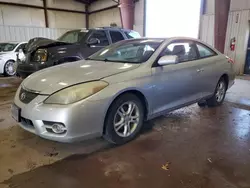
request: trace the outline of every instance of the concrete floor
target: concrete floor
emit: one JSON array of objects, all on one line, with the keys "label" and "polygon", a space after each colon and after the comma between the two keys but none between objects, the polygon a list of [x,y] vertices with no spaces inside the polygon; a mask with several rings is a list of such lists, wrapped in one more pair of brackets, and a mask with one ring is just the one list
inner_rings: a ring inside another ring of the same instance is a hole
[{"label": "concrete floor", "polygon": [[146,123],[143,133],[134,141],[119,147],[114,147],[101,139],[97,139],[74,144],[62,144],[45,140],[24,131],[16,125],[9,115],[10,105],[15,91],[21,80],[14,78],[0,78],[0,188],[34,188],[47,187],[62,188],[75,187],[107,188],[128,187],[135,188],[146,187],[192,188],[250,188],[250,81],[238,79],[234,87],[228,91],[226,102],[219,108],[200,108],[195,105],[181,109]]}]

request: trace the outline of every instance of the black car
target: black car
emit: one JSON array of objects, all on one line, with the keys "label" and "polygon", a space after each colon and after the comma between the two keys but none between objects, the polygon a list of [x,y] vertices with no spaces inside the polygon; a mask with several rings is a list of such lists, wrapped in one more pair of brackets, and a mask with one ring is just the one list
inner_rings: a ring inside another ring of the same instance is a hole
[{"label": "black car", "polygon": [[124,39],[138,38],[141,36],[136,32],[131,30],[127,30],[118,28],[108,27],[102,27],[104,28],[84,29],[80,29],[68,31],[59,38],[57,40],[53,40],[44,38],[34,38],[29,41],[25,48],[25,60],[21,61],[18,61],[17,74],[23,78],[39,70],[56,65],[68,62],[72,62],[84,59],[106,46]]}]

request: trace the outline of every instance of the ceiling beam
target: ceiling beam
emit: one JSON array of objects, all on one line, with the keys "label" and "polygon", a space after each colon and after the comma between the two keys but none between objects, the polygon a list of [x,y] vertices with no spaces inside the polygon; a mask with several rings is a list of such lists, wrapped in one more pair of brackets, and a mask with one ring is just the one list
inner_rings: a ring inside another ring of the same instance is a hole
[{"label": "ceiling beam", "polygon": [[92,3],[98,0],[74,0],[78,2],[79,2],[90,5]]},{"label": "ceiling beam", "polygon": [[[0,5],[5,5],[16,6],[29,8],[42,9],[46,9],[44,8],[46,7],[42,6],[31,5],[18,3],[8,2],[0,2]],[[81,13],[86,14],[86,12],[84,11],[80,11],[72,10],[57,8],[52,8],[48,7],[46,8],[47,10],[58,11],[68,12],[75,13]]]},{"label": "ceiling beam", "polygon": [[89,14],[91,14],[100,12],[108,10],[115,8],[119,7],[117,6],[119,5],[115,5],[101,9],[89,12]]}]

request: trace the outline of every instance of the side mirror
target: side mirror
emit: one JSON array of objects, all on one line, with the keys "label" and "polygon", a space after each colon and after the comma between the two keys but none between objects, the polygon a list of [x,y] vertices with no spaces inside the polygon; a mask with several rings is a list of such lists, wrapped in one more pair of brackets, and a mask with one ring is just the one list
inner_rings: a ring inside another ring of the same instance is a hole
[{"label": "side mirror", "polygon": [[23,49],[19,49],[19,53],[23,53]]},{"label": "side mirror", "polygon": [[92,38],[86,43],[90,46],[93,45],[100,44],[100,40],[97,38]]},{"label": "side mirror", "polygon": [[178,56],[174,55],[167,55],[162,57],[161,57],[158,62],[159,65],[162,66],[169,65],[170,64],[174,64],[178,63]]}]

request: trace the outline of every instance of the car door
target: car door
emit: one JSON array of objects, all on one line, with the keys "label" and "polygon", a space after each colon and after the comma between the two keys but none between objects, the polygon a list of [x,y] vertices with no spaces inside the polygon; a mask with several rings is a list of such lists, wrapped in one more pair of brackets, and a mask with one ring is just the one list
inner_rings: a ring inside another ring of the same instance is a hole
[{"label": "car door", "polygon": [[95,30],[97,31],[93,31],[93,32],[89,37],[87,40],[87,42],[90,41],[90,40],[95,38],[99,40],[100,42],[97,44],[93,45],[89,45],[87,49],[85,47],[81,50],[83,50],[83,55],[84,53],[85,57],[87,57],[93,54],[103,48],[109,45],[110,44],[109,40],[107,36],[107,32],[106,32],[103,30]]},{"label": "car door", "polygon": [[[15,58],[20,58],[18,59],[23,58],[24,54],[23,51],[24,53],[24,49],[27,43],[22,43],[21,45],[20,43],[18,47],[16,47],[15,52],[15,53],[17,57]],[[20,54],[20,50],[22,50],[22,54]]]},{"label": "car door", "polygon": [[156,114],[166,110],[171,110],[182,106],[200,99],[202,95],[201,92],[203,92],[199,89],[200,85],[200,76],[199,72],[200,66],[197,60],[198,56],[196,47],[194,42],[185,40],[183,41],[177,41],[167,45],[165,49],[161,53],[159,58],[166,55],[174,55],[178,56],[178,63],[164,66],[153,66],[152,70],[153,80],[154,80],[155,98],[153,110],[153,113]]},{"label": "car door", "polygon": [[201,84],[200,82],[200,87],[202,90],[202,97],[207,97],[213,94],[216,85],[218,81],[218,79],[221,75],[220,66],[217,61],[217,53],[207,46],[201,43],[197,42],[196,43],[196,44],[198,52],[200,68],[200,78]]}]

